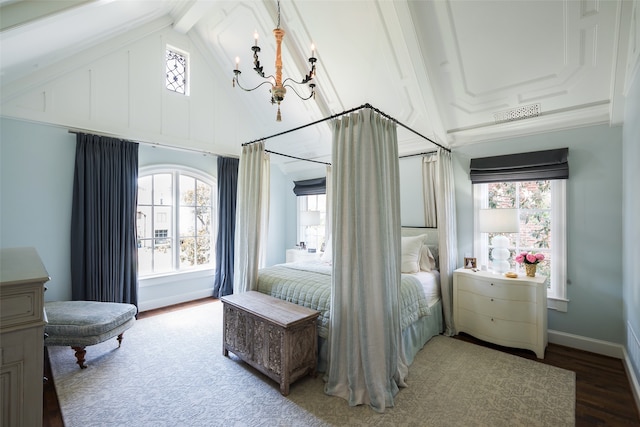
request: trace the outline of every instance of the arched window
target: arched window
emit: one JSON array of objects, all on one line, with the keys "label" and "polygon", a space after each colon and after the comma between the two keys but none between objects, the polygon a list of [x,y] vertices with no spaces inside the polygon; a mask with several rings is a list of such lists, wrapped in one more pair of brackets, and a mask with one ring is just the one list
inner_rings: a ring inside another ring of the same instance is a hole
[{"label": "arched window", "polygon": [[137,232],[138,240],[138,272],[141,277],[202,269],[211,269],[215,267],[215,239],[217,222],[213,217],[216,213],[216,187],[214,178],[200,172],[182,167],[154,167],[141,169],[138,184]]}]

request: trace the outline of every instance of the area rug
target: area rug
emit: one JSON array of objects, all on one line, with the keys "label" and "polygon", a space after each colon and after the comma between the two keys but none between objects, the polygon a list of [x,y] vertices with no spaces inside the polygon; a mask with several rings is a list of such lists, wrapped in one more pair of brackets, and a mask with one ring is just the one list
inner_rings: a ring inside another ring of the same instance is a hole
[{"label": "area rug", "polygon": [[433,337],[418,354],[409,371],[408,387],[400,390],[395,399],[395,405],[380,415],[367,406],[349,407],[344,399],[324,395],[322,376],[304,378],[292,384],[289,396],[283,398],[276,383],[233,356],[227,358],[222,355],[222,303],[213,302],[138,320],[125,334],[121,349],[115,339],[87,348],[87,369],[78,369],[72,349],[64,347],[49,347],[53,376],[66,427],[95,426],[386,426],[573,426],[575,418],[575,373],[444,336]]}]

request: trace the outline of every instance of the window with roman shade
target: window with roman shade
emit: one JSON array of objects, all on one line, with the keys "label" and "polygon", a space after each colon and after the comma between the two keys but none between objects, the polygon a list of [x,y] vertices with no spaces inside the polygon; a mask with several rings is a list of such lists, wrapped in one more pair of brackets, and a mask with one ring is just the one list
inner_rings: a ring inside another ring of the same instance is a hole
[{"label": "window with roman shade", "polygon": [[561,179],[568,179],[569,175],[568,156],[568,148],[539,151],[471,159],[470,166],[470,178],[473,184],[496,182],[529,181]]},{"label": "window with roman shade", "polygon": [[[298,212],[297,213],[297,242],[305,242],[313,248],[320,250],[324,249],[327,214],[326,211],[326,177],[298,181],[294,181],[294,188],[293,190],[297,197]],[[307,216],[307,212],[313,212],[312,218],[319,218],[312,224],[307,224],[304,220]]]},{"label": "window with roman shade", "polygon": [[514,208],[518,210],[520,229],[518,233],[509,233],[510,269],[518,272],[522,267],[514,261],[514,256],[523,251],[542,252],[547,259],[539,267],[540,274],[547,276],[547,297],[548,308],[566,312],[568,307],[566,284],[566,181],[569,176],[568,148],[557,149],[472,159],[470,163],[470,178],[473,184],[474,210],[474,255],[482,266],[491,262],[489,254],[491,233],[481,233],[478,228],[478,218],[480,209]]},{"label": "window with roman shade", "polygon": [[310,179],[306,180],[294,181],[294,186],[293,190],[296,196],[304,196],[313,195],[326,194],[326,176],[321,178]]}]

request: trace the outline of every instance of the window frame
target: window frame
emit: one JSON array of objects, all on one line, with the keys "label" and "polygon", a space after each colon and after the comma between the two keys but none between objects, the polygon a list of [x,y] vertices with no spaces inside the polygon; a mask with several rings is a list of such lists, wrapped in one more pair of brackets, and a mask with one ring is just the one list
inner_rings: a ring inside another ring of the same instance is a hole
[{"label": "window frame", "polygon": [[[143,287],[167,283],[174,281],[176,276],[185,277],[200,277],[209,276],[216,270],[215,255],[218,223],[217,218],[217,178],[200,170],[182,165],[163,164],[143,167],[139,168],[139,178],[157,174],[171,174],[173,182],[172,193],[172,228],[175,234],[171,238],[175,243],[172,247],[172,266],[171,270],[158,273],[152,273],[139,276],[139,286]],[[211,186],[211,237],[210,241],[211,263],[194,267],[180,269],[180,228],[180,216],[179,212],[182,205],[179,200],[180,194],[180,175],[188,176],[206,183]]]},{"label": "window frame", "polygon": [[[190,74],[191,68],[191,61],[190,54],[184,50],[167,43],[165,45],[163,65],[164,67],[164,76],[163,80],[166,91],[177,96],[190,96],[191,84]],[[174,90],[167,87],[167,51],[171,51],[172,53],[177,54],[184,56],[185,60],[185,71],[184,76],[185,80],[184,89],[184,93],[179,92]]]},{"label": "window frame", "polygon": [[[568,312],[567,283],[567,253],[566,232],[567,228],[566,217],[566,180],[551,180],[551,220],[554,238],[551,249],[552,257],[551,277],[548,278],[550,285],[547,291],[547,307],[561,312]],[[474,252],[477,256],[479,263],[487,264],[489,259],[488,240],[488,234],[479,232],[478,222],[479,210],[488,207],[488,183],[472,184],[474,228],[473,235]]]},{"label": "window frame", "polygon": [[[297,238],[296,245],[304,241],[306,244],[306,227],[300,224],[301,213],[309,210],[308,207],[308,198],[313,197],[318,198],[322,196],[325,197],[325,202],[323,208],[319,210],[321,219],[318,227],[321,227],[322,232],[315,235],[320,242],[320,245],[316,248],[317,252],[321,252],[322,246],[326,244],[325,240],[326,228],[326,192],[321,194],[308,195],[300,196],[296,196],[297,202],[297,216],[296,220],[297,230]],[[316,199],[316,205],[320,204]]]}]

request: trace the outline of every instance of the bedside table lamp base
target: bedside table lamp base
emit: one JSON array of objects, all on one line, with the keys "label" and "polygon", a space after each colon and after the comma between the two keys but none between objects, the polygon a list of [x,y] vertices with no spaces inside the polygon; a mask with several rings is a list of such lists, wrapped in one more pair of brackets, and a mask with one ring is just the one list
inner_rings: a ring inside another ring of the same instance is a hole
[{"label": "bedside table lamp base", "polygon": [[507,272],[510,268],[510,264],[508,260],[510,256],[510,251],[509,253],[508,246],[509,242],[508,238],[502,235],[497,236],[493,237],[492,242],[493,249],[492,249],[491,253],[493,260],[493,270],[497,273],[501,274]]}]

